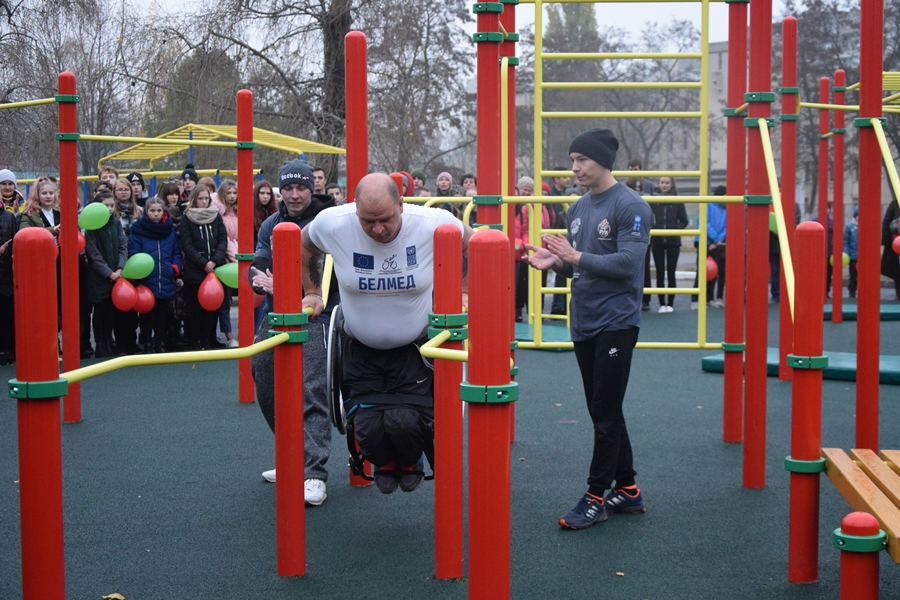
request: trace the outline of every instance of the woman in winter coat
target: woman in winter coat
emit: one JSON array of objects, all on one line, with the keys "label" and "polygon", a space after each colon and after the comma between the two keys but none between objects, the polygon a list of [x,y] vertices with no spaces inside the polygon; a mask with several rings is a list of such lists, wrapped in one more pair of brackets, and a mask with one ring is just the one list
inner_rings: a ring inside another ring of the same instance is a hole
[{"label": "woman in winter coat", "polygon": [[[157,197],[146,200],[143,216],[134,223],[128,244],[129,256],[139,253],[149,254],[154,259],[154,269],[141,283],[150,289],[155,299],[154,307],[147,316],[145,325],[148,329],[145,341],[146,352],[165,352],[168,343],[167,320],[169,304],[174,299],[176,290],[176,277],[180,274],[182,265],[182,254],[172,221],[166,213],[163,200]],[[151,342],[150,329],[153,335]]]},{"label": "woman in winter coat", "polygon": [[[676,279],[676,268],[681,246],[681,236],[653,236],[650,244],[656,268],[657,278],[657,287],[677,288]],[[689,223],[684,203],[651,203],[654,219],[653,229],[684,229]],[[674,196],[678,194],[674,181],[671,177],[660,177],[657,190],[652,195]],[[659,313],[673,312],[674,295],[659,294],[660,307]],[[666,277],[669,285],[665,285]]]},{"label": "woman in winter coat", "polygon": [[[118,311],[113,304],[111,296],[114,283],[119,279],[127,259],[127,244],[121,224],[114,214],[116,201],[110,192],[101,192],[95,200],[103,203],[110,211],[110,219],[101,229],[85,231],[85,238],[89,269],[87,277],[88,299],[93,309],[93,328],[95,343],[95,358],[113,356],[112,333],[115,326],[117,341],[121,338],[123,345],[127,336],[121,332],[121,325],[115,321],[115,315]],[[131,336],[133,342],[133,330]]]},{"label": "woman in winter coat", "polygon": [[198,348],[211,348],[216,338],[216,311],[207,311],[200,305],[198,295],[200,286],[207,274],[226,262],[227,234],[222,218],[217,209],[211,205],[209,188],[198,185],[191,192],[187,206],[179,227],[179,239],[184,256],[183,267],[183,276],[186,317],[185,321],[186,337]]},{"label": "woman in winter coat", "polygon": [[[39,178],[32,188],[20,217],[18,228],[20,230],[30,227],[42,227],[57,238],[57,244],[60,227],[59,196],[57,183],[45,176]],[[59,257],[57,253],[56,268],[57,289],[61,290],[61,276]],[[57,294],[57,311],[58,320],[61,316],[61,294]]]},{"label": "woman in winter coat", "polygon": [[900,301],[900,260],[892,247],[893,239],[894,235],[891,230],[891,223],[900,217],[900,207],[896,198],[892,193],[892,198],[887,207],[883,218],[881,243],[884,247],[881,263],[881,274],[892,279],[894,284],[896,299]]},{"label": "woman in winter coat", "polygon": [[[220,185],[216,194],[225,207],[222,219],[227,233],[226,263],[235,263],[238,249],[237,185],[235,181],[230,179],[224,179]],[[230,348],[237,348],[239,345],[232,332],[232,324],[230,315],[233,292],[232,288],[224,285],[224,298],[218,312],[219,328],[226,337],[225,347]]]}]

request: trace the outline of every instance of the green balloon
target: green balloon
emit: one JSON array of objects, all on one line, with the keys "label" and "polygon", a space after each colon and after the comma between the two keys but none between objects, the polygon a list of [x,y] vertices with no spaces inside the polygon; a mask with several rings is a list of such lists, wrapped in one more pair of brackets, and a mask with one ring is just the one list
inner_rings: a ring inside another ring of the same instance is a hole
[{"label": "green balloon", "polygon": [[772,211],[769,215],[769,228],[772,233],[777,233],[778,230],[776,214]]},{"label": "green balloon", "polygon": [[78,219],[78,224],[80,228],[87,230],[96,230],[102,228],[110,220],[110,213],[108,208],[100,202],[92,202],[85,207],[81,212]]},{"label": "green balloon", "polygon": [[155,262],[151,255],[144,253],[136,253],[129,258],[122,271],[121,276],[127,279],[140,280],[145,278],[152,272],[155,267]]},{"label": "green balloon", "polygon": [[236,289],[238,288],[238,263],[228,263],[214,269],[216,275],[223,285]]}]

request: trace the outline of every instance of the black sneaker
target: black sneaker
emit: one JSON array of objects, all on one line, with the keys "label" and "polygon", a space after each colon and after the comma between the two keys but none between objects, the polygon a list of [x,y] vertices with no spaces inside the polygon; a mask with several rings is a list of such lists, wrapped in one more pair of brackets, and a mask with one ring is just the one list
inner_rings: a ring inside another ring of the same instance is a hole
[{"label": "black sneaker", "polygon": [[384,494],[391,494],[396,490],[400,482],[396,471],[392,469],[390,470],[382,470],[380,469],[375,471],[374,476],[374,482],[379,491]]},{"label": "black sneaker", "polygon": [[412,470],[408,470],[405,468],[400,471],[399,486],[402,491],[407,492],[411,492],[418,488],[424,478],[424,467],[421,457],[418,462],[413,466]]},{"label": "black sneaker", "polygon": [[604,522],[608,517],[607,511],[603,500],[586,492],[573,509],[559,519],[559,526],[575,530],[585,529],[596,523]]},{"label": "black sneaker", "polygon": [[639,489],[636,496],[632,496],[628,494],[620,488],[612,490],[605,496],[605,503],[607,511],[614,514],[638,514],[645,513],[646,509],[642,500],[642,495]]}]

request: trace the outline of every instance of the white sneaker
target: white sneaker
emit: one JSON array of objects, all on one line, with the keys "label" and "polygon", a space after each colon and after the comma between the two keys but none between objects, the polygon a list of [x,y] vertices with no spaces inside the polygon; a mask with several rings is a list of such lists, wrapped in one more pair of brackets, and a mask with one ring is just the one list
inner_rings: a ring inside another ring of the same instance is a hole
[{"label": "white sneaker", "polygon": [[271,470],[263,471],[262,476],[265,481],[272,483],[276,483],[276,469]]},{"label": "white sneaker", "polygon": [[238,348],[239,344],[237,340],[235,339],[230,339],[226,341],[226,348]]},{"label": "white sneaker", "polygon": [[696,302],[691,302],[691,310],[697,310],[698,308],[698,303]]},{"label": "white sneaker", "polygon": [[716,299],[714,302],[715,307],[719,308],[723,308],[724,307],[724,303],[722,299]]},{"label": "white sneaker", "polygon": [[667,306],[666,308],[666,312],[669,313],[670,313],[674,312],[674,308],[671,306]]},{"label": "white sneaker", "polygon": [[662,307],[661,305],[658,311],[659,314],[663,314],[668,312],[667,308],[669,308],[667,306],[663,305]]},{"label": "white sneaker", "polygon": [[325,481],[318,479],[305,479],[305,502],[310,505],[315,506],[321,505],[327,497],[326,490],[326,485]]}]

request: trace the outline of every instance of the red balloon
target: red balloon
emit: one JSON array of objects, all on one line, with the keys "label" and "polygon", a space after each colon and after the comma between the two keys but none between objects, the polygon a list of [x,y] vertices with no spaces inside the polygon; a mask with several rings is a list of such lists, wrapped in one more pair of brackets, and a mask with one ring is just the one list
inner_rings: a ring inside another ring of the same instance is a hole
[{"label": "red balloon", "polygon": [[266,299],[265,295],[255,294],[254,292],[254,307],[256,308],[260,306],[264,303]]},{"label": "red balloon", "polygon": [[198,293],[198,300],[204,310],[211,312],[218,310],[224,299],[224,289],[215,272],[209,272],[201,284]]},{"label": "red balloon", "polygon": [[892,244],[892,248],[896,254],[900,254],[900,236],[895,236],[893,239]]},{"label": "red balloon", "polygon": [[118,310],[125,312],[132,310],[135,306],[137,299],[137,294],[133,285],[127,280],[123,278],[119,278],[114,284],[111,295],[113,303]]},{"label": "red balloon", "polygon": [[715,280],[718,274],[718,265],[712,257],[708,257],[706,262],[707,268],[707,280],[711,281]]},{"label": "red balloon", "polygon": [[153,308],[155,304],[155,298],[151,290],[147,287],[143,285],[139,285],[135,288],[136,296],[136,301],[133,309],[138,313],[141,314],[149,313]]},{"label": "red balloon", "polygon": [[84,236],[80,232],[78,233],[77,242],[78,252],[80,253],[84,251],[86,243]]}]

